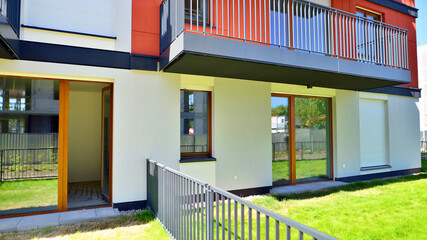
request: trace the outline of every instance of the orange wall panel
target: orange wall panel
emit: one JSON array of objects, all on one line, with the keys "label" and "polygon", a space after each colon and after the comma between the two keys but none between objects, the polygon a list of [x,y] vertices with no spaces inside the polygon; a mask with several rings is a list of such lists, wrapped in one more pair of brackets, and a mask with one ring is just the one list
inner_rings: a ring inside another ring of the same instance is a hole
[{"label": "orange wall panel", "polygon": [[159,47],[160,41],[159,34],[145,33],[144,32],[132,31],[132,53],[139,54],[158,56],[159,54]]},{"label": "orange wall panel", "polygon": [[133,0],[132,3],[132,53],[159,56],[159,47],[160,9],[160,5],[163,0]]}]

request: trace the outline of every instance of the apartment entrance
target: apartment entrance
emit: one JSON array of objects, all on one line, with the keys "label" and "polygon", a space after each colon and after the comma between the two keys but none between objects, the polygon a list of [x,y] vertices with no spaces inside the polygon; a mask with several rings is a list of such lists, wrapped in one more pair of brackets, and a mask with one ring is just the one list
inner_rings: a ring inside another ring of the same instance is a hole
[{"label": "apartment entrance", "polygon": [[332,129],[331,131],[332,123],[331,99],[329,98],[273,94],[271,100],[272,161],[273,179],[273,185],[292,184],[332,179],[332,147],[331,143]]},{"label": "apartment entrance", "polygon": [[109,205],[111,201],[111,175],[111,156],[110,152],[111,140],[111,115],[112,111],[111,96],[111,85],[103,83],[81,82],[70,82],[69,95],[69,116],[68,151],[68,172],[67,209],[71,209]]},{"label": "apartment entrance", "polygon": [[113,93],[112,84],[73,81],[56,79],[45,79],[9,76],[0,76],[0,218],[40,213],[64,211],[71,209],[110,205],[112,200],[111,182],[112,172],[112,105]]}]

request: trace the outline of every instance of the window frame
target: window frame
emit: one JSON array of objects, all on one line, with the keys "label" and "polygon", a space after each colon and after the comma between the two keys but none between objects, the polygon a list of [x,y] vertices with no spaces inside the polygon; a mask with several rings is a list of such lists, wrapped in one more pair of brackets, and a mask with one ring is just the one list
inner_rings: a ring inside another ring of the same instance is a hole
[{"label": "window frame", "polygon": [[[202,152],[184,153],[180,152],[181,159],[198,158],[211,158],[212,156],[212,92],[210,91],[199,90],[187,89],[180,89],[180,95],[182,91],[197,92],[206,92],[208,96],[207,95],[208,105],[207,103],[208,112],[207,110],[208,116],[208,152]],[[181,109],[180,111],[180,122],[181,120]],[[180,149],[181,147],[181,139],[180,141]]]},{"label": "window frame", "polygon": [[376,21],[383,22],[383,14],[375,11],[358,6],[356,8],[356,15],[357,13],[358,12],[363,13],[365,18],[367,18],[369,16],[375,17],[379,17],[379,20],[373,19]]}]

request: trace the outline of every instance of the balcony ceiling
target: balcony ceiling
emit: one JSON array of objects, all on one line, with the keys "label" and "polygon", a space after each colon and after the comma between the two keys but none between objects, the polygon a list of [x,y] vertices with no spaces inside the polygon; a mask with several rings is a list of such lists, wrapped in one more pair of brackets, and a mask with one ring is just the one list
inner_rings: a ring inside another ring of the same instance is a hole
[{"label": "balcony ceiling", "polygon": [[191,33],[182,32],[162,54],[160,63],[162,69],[166,72],[241,79],[260,81],[292,84],[351,90],[364,90],[408,83],[412,80],[410,71],[336,58],[328,56],[251,43]]}]

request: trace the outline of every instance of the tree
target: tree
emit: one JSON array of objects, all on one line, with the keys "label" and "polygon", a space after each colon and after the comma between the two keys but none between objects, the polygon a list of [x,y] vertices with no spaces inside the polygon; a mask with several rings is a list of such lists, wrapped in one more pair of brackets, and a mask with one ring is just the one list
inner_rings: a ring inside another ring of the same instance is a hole
[{"label": "tree", "polygon": [[288,115],[288,107],[283,105],[280,105],[271,109],[271,115],[274,116],[279,116]]}]

